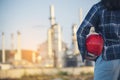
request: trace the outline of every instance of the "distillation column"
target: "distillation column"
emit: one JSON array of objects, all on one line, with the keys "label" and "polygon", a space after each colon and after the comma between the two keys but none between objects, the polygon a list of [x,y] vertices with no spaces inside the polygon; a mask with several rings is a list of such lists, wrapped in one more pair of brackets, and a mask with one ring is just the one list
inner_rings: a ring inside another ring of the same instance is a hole
[{"label": "distillation column", "polygon": [[3,31],[2,36],[2,63],[5,63],[6,58],[5,55],[5,36]]},{"label": "distillation column", "polygon": [[54,43],[53,48],[55,52],[56,61],[57,67],[62,67],[63,63],[62,59],[63,61],[62,56],[63,58],[62,46],[62,33],[61,28],[59,24],[55,24],[53,28],[54,32],[53,43],[53,45]]},{"label": "distillation column", "polygon": [[11,34],[11,52],[15,51],[14,50],[14,34]]},{"label": "distillation column", "polygon": [[61,27],[58,23],[57,27],[58,25],[58,57],[59,55],[58,59],[58,63],[59,65],[57,66],[62,67],[63,67],[63,57],[62,44],[62,34]]},{"label": "distillation column", "polygon": [[18,30],[17,35],[17,53],[15,55],[15,60],[21,61],[21,34]]},{"label": "distillation column", "polygon": [[50,22],[51,26],[49,30],[48,31],[48,54],[50,58],[53,58],[50,60],[53,60],[53,66],[55,67],[59,67],[60,64],[61,66],[61,60],[62,46],[62,37],[61,32],[62,34],[60,25],[56,24],[55,20],[54,7],[52,4],[50,7]]},{"label": "distillation column", "polygon": [[77,55],[79,54],[78,46],[76,34],[77,30],[77,25],[75,23],[72,27],[72,38],[73,50],[74,54]]},{"label": "distillation column", "polygon": [[15,54],[14,49],[14,41],[15,43],[14,38],[14,34],[12,32],[11,37],[11,53],[10,51],[11,55],[10,53],[12,60],[14,55]]},{"label": "distillation column", "polygon": [[54,7],[52,4],[50,7],[50,19],[49,17],[50,22],[50,26],[51,26],[48,30],[48,55],[50,59],[50,63],[54,65],[54,54],[55,54],[53,50],[53,27],[55,24],[55,20]]},{"label": "distillation column", "polygon": [[52,28],[48,29],[48,55],[51,60],[53,56],[52,49],[52,34],[51,36],[52,32],[52,29],[50,29]]}]

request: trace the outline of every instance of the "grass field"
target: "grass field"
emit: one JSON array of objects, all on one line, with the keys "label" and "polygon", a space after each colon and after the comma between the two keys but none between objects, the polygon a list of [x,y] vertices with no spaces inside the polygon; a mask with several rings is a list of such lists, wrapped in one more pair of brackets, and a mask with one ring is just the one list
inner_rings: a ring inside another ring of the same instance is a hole
[{"label": "grass field", "polygon": [[78,68],[38,68],[22,69],[14,69],[4,70],[0,70],[0,80],[93,80],[94,67],[80,67]]},{"label": "grass field", "polygon": [[1,79],[4,80],[93,80],[93,73],[92,72],[86,73],[83,72],[78,75],[76,75],[70,74],[66,72],[61,71],[56,74],[52,75],[53,74],[49,75],[44,74],[36,75],[28,75],[24,74],[21,78],[15,79],[5,78],[7,79]]}]

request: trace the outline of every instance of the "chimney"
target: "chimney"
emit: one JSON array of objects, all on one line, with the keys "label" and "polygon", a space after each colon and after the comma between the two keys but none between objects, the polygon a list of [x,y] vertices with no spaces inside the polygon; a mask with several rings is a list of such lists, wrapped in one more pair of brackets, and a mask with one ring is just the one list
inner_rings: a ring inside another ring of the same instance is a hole
[{"label": "chimney", "polygon": [[14,50],[14,34],[12,32],[11,37],[11,52],[15,51]]},{"label": "chimney", "polygon": [[15,60],[19,60],[20,62],[21,58],[21,34],[18,30],[17,35],[17,53],[15,55]]},{"label": "chimney", "polygon": [[82,22],[82,15],[83,17],[82,12],[82,8],[80,8],[80,16],[79,14],[80,20],[80,25]]},{"label": "chimney", "polygon": [[5,63],[6,58],[5,57],[5,36],[3,31],[2,34],[2,63]]},{"label": "chimney", "polygon": [[54,10],[54,6],[52,4],[50,7],[50,22],[52,27],[55,23],[55,17]]}]

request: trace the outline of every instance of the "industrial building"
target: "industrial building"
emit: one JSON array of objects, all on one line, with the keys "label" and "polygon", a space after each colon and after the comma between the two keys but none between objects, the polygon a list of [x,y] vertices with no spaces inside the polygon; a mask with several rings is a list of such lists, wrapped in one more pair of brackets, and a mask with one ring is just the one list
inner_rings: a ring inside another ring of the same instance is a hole
[{"label": "industrial building", "polygon": [[17,32],[17,49],[14,49],[14,45],[15,45],[13,41],[14,41],[13,38],[14,40],[14,36],[15,35],[11,34],[11,49],[7,50],[6,51],[5,45],[6,41],[5,43],[5,38],[6,38],[4,33],[2,33],[2,50],[0,50],[0,63],[7,64],[11,64],[17,67],[17,66],[21,66],[25,65],[23,66],[28,65],[26,66],[33,64],[31,63],[36,63],[37,61],[36,57],[37,59],[37,52],[31,50],[27,50],[21,49],[21,36],[20,32]]},{"label": "industrial building", "polygon": [[[65,43],[64,41],[63,43],[62,36],[62,32],[61,27],[57,22],[56,24],[55,18],[54,7],[52,4],[50,7],[50,16],[49,21],[50,19],[50,25],[51,25],[49,29],[48,30],[47,37],[47,41],[40,45],[39,49],[38,49],[40,54],[43,58],[47,58],[46,60],[48,61],[47,59],[50,59],[49,60],[49,62],[47,63],[50,65],[54,67],[63,67],[64,65],[63,66],[64,61],[63,60],[63,56],[67,47]],[[42,53],[43,54],[45,55],[43,57]]]},{"label": "industrial building", "polygon": [[[50,26],[46,34],[47,36],[47,40],[41,44],[39,46],[36,52],[31,50],[23,50],[21,47],[21,34],[18,30],[17,35],[17,47],[15,50],[14,45],[14,34],[11,34],[11,50],[6,50],[5,47],[5,36],[3,32],[2,35],[2,50],[0,50],[0,63],[11,63],[15,65],[21,65],[35,63],[40,65],[40,67],[78,67],[82,65],[91,65],[91,62],[87,61],[86,62],[85,64],[83,63],[81,58],[80,51],[78,49],[76,33],[77,29],[77,24],[73,24],[71,29],[72,31],[71,40],[72,38],[72,44],[71,42],[72,47],[68,48],[68,47],[64,41],[63,42],[62,35],[62,30],[60,24],[56,23],[56,20],[54,11],[54,7],[52,4],[50,7],[50,19],[49,17],[50,22]],[[80,24],[82,21],[82,11],[80,8]]]}]

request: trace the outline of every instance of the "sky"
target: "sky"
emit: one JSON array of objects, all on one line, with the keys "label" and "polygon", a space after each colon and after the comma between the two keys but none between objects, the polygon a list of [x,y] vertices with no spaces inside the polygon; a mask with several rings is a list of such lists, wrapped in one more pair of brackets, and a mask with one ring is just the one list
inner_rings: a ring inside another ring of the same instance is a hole
[{"label": "sky", "polygon": [[100,0],[0,0],[0,50],[2,47],[2,32],[4,32],[5,36],[5,48],[7,49],[11,49],[11,34],[14,34],[14,48],[16,48],[17,44],[17,32],[19,31],[21,34],[21,48],[23,49],[27,49],[36,50],[40,44],[41,44],[47,40],[47,32],[50,27],[50,19],[49,21],[50,15],[50,5],[54,5],[55,11],[55,13],[56,23],[60,24],[60,25],[62,29],[62,38],[65,43],[69,46],[71,46],[72,34],[72,26],[73,24],[77,24],[79,28],[80,23],[79,16],[80,12],[80,8],[82,8],[83,14],[83,20],[87,13],[92,6],[94,4],[98,2]]}]

